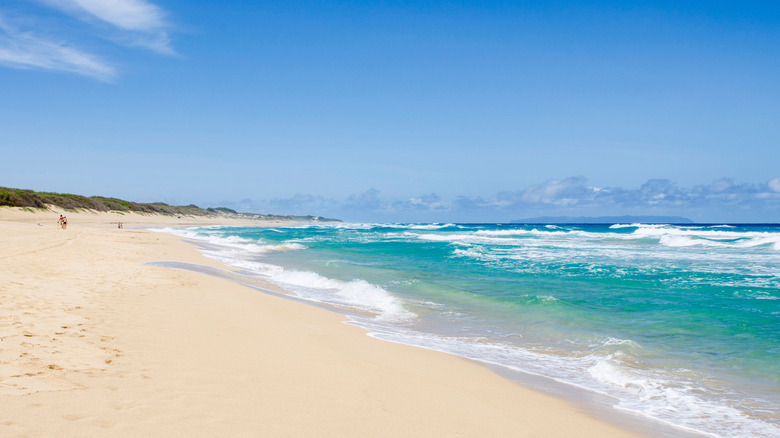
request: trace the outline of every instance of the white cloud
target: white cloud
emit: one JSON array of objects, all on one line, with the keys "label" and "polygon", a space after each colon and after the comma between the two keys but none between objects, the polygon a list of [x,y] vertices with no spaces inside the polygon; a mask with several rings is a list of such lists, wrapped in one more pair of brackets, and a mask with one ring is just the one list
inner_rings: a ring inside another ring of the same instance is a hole
[{"label": "white cloud", "polygon": [[294,212],[296,213],[313,209],[322,208],[326,207],[331,201],[326,199],[322,196],[296,193],[296,194],[289,198],[274,198],[267,202],[274,208],[281,208],[286,213]]},{"label": "white cloud", "polygon": [[64,71],[88,76],[107,81],[116,75],[115,69],[95,56],[58,42],[45,39],[35,35],[31,32],[19,32],[4,21],[0,15],[0,63],[17,68]]},{"label": "white cloud", "polygon": [[169,24],[165,17],[165,12],[157,6],[144,0],[40,0],[43,2],[59,9],[84,21],[98,21],[108,24],[122,32],[109,34],[105,36],[127,45],[145,47],[159,53],[168,54],[174,54],[167,31]]},{"label": "white cloud", "polygon": [[549,180],[540,185],[534,185],[527,188],[518,194],[518,198],[524,202],[531,203],[546,203],[560,205],[566,205],[578,202],[583,199],[592,197],[595,192],[593,188],[584,186],[588,180],[582,176],[567,178],[563,180]]},{"label": "white cloud", "polygon": [[359,194],[354,194],[348,197],[344,205],[347,208],[357,210],[377,210],[381,208],[387,208],[387,203],[379,197],[380,191],[374,188],[371,188]]},{"label": "white cloud", "polygon": [[141,0],[48,0],[48,2],[64,10],[75,11],[84,11],[104,21],[122,29],[140,31],[154,31],[167,26],[164,17],[164,12],[154,4]]},{"label": "white cloud", "polygon": [[773,192],[780,193],[780,176],[776,178],[772,179],[768,182],[768,186]]},{"label": "white cloud", "polygon": [[276,214],[310,214],[353,221],[428,222],[478,222],[504,220],[543,215],[596,216],[633,214],[638,215],[678,215],[708,221],[775,221],[780,213],[780,177],[761,183],[737,183],[728,178],[720,178],[706,184],[685,187],[666,179],[651,179],[637,187],[592,187],[584,176],[549,180],[514,191],[499,192],[491,196],[456,196],[452,199],[446,199],[434,193],[400,199],[382,196],[382,192],[375,187],[339,200],[311,194],[297,194],[289,198],[253,202],[251,207],[240,207],[245,211],[272,212]]},{"label": "white cloud", "polygon": [[349,197],[340,203],[341,213],[338,212],[338,205],[329,206],[335,217],[346,215],[358,215],[366,221],[384,217],[400,221],[491,220],[496,217],[507,217],[538,214],[594,215],[635,213],[644,214],[696,214],[721,216],[734,213],[747,220],[766,220],[767,214],[776,216],[780,209],[780,177],[772,179],[765,183],[737,183],[727,178],[718,179],[709,184],[686,188],[666,179],[650,179],[637,188],[611,187],[591,187],[585,177],[578,176],[561,179],[553,179],[515,191],[500,192],[491,197],[477,197],[459,196],[450,202],[433,193],[404,200],[392,200],[380,196],[379,190],[373,189]]},{"label": "white cloud", "polygon": [[[31,8],[23,15],[17,10],[12,24],[0,11],[0,64],[12,68],[47,70],[69,72],[108,81],[116,76],[117,70],[98,56],[77,48],[73,40],[75,33],[68,35],[52,36],[67,17],[47,14],[36,14],[36,8]],[[145,0],[36,0],[41,4],[57,9],[92,25],[88,36],[96,36],[126,46],[142,47],[161,54],[174,55],[167,32],[170,26],[163,9]],[[82,46],[88,44],[86,40],[80,42]]]}]

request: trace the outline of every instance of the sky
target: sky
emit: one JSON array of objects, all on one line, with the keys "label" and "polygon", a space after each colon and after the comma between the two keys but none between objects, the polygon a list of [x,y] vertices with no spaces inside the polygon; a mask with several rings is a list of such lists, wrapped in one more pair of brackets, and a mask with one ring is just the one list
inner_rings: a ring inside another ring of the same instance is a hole
[{"label": "sky", "polygon": [[246,212],[317,215],[364,222],[501,222],[537,216],[676,215],[702,222],[780,222],[780,1],[434,1],[362,2],[146,0],[2,0],[0,16],[0,186],[206,207],[223,206]]}]

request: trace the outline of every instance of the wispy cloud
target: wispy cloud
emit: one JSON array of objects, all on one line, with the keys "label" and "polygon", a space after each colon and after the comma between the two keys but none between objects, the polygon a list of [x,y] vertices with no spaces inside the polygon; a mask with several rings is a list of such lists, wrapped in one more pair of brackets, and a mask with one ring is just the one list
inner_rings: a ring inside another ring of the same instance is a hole
[{"label": "wispy cloud", "polygon": [[[13,68],[47,70],[75,73],[108,82],[118,74],[117,68],[97,55],[77,46],[89,46],[89,38],[106,39],[120,45],[144,48],[161,54],[174,55],[168,32],[170,25],[163,9],[145,0],[38,0],[38,5],[44,5],[65,13],[52,15],[41,10],[33,4],[25,10],[15,10],[16,17],[12,20],[0,10],[0,64]],[[58,26],[69,21],[74,22],[70,17],[78,18],[76,23],[83,27],[83,23],[88,23],[87,32],[77,32],[83,38],[76,41],[76,33],[57,34],[58,29],[68,28],[68,25]]]},{"label": "wispy cloud", "polygon": [[392,203],[392,207],[397,210],[438,211],[451,211],[453,208],[453,204],[444,200],[438,195],[434,193],[429,193],[417,197],[413,197],[406,200],[396,201]]},{"label": "wispy cloud", "polygon": [[75,14],[85,12],[101,20],[120,28],[139,31],[155,31],[167,25],[164,18],[164,12],[157,6],[143,0],[42,0],[52,5]]},{"label": "wispy cloud", "polygon": [[345,209],[363,211],[367,210],[371,211],[384,210],[388,209],[389,205],[388,202],[380,198],[380,190],[373,188],[371,188],[359,194],[354,194],[349,196],[343,206]]},{"label": "wispy cloud", "polygon": [[163,54],[174,54],[167,31],[170,26],[166,19],[166,13],[159,7],[144,0],[39,0],[86,22],[107,24],[115,31],[105,36],[127,45],[144,47]]},{"label": "wispy cloud", "polygon": [[116,75],[116,69],[96,56],[69,46],[64,43],[48,40],[35,35],[31,31],[22,32],[9,25],[0,15],[0,63],[15,68],[49,70],[69,72],[92,77],[106,82]]},{"label": "wispy cloud", "polygon": [[328,207],[334,201],[326,199],[322,196],[306,194],[296,194],[289,198],[275,198],[267,202],[273,208],[280,209],[289,214],[306,214],[310,211],[318,211]]},{"label": "wispy cloud", "polygon": [[780,193],[780,177],[771,180],[767,183],[767,187],[773,192],[776,193]]},{"label": "wispy cloud", "polygon": [[343,209],[361,211],[374,211],[397,212],[416,211],[420,212],[431,211],[449,211],[453,210],[453,204],[442,199],[439,195],[432,193],[401,200],[389,200],[381,197],[381,191],[372,188],[359,194],[350,195],[342,205]]}]

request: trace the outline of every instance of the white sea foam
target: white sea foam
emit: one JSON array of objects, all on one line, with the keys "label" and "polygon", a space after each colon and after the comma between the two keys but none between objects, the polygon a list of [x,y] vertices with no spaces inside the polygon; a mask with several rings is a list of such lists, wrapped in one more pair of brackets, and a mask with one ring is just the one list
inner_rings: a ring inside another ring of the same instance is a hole
[{"label": "white sea foam", "polygon": [[314,272],[293,270],[287,269],[274,265],[243,263],[239,261],[232,260],[228,262],[234,266],[247,269],[266,278],[287,290],[293,292],[297,297],[310,301],[339,306],[372,313],[380,320],[401,322],[413,319],[416,315],[406,310],[401,301],[382,288],[362,280],[342,281],[328,278]]},{"label": "white sea foam", "polygon": [[524,236],[547,237],[569,237],[577,236],[584,237],[599,238],[600,234],[577,230],[564,230],[559,227],[547,230],[542,230],[535,228],[529,230],[525,229],[490,230],[478,230],[473,232],[474,235],[483,236]]},{"label": "white sea foam", "polygon": [[505,230],[477,230],[472,233],[479,236],[520,236],[533,234],[533,230],[519,229],[507,229]]},{"label": "white sea foam", "polygon": [[[639,239],[657,239],[660,245],[673,248],[693,246],[735,248],[767,247],[776,250],[780,250],[780,234],[775,232],[757,231],[737,231],[735,227],[726,225],[709,227],[693,226],[682,226],[659,224],[617,224],[609,227],[612,229],[637,228],[629,233],[592,233],[579,230],[565,231],[561,233],[568,233],[567,240],[575,240],[571,237],[584,237],[583,242],[587,245],[597,244],[604,241],[635,241]],[[553,237],[552,233],[543,237]],[[514,230],[497,230],[510,232]]]},{"label": "white sea foam", "polygon": [[430,230],[435,230],[445,228],[464,228],[460,225],[451,223],[442,224],[438,223],[430,224],[414,224],[392,223],[351,223],[341,222],[327,225],[328,228],[343,229],[368,230],[375,229],[407,229]]},{"label": "white sea foam", "polygon": [[352,318],[355,324],[371,330],[371,335],[378,338],[445,352],[531,374],[551,378],[557,381],[602,394],[614,396],[618,399],[617,408],[653,418],[679,428],[694,431],[708,431],[709,435],[717,437],[777,437],[780,429],[774,424],[754,418],[716,398],[708,398],[705,390],[694,382],[680,379],[672,380],[650,369],[626,365],[627,357],[619,347],[639,348],[633,341],[610,339],[601,344],[614,346],[610,355],[592,354],[581,357],[556,355],[480,338],[443,336],[406,329],[394,329],[357,318]]},{"label": "white sea foam", "polygon": [[524,242],[522,239],[484,236],[475,234],[459,233],[435,234],[431,233],[427,234],[418,234],[410,233],[408,237],[414,237],[420,240],[435,242],[446,242],[459,245],[482,244],[507,245],[520,245]]},{"label": "white sea foam", "polygon": [[452,227],[454,227],[457,225],[450,223],[445,224],[413,224],[408,226],[408,228],[418,230],[435,230]]},{"label": "white sea foam", "polygon": [[678,372],[674,379],[665,378],[659,371],[653,371],[639,367],[625,366],[626,359],[622,351],[609,355],[597,358],[588,369],[588,374],[597,381],[606,384],[612,394],[618,396],[618,408],[650,416],[681,428],[697,431],[709,431],[712,436],[725,437],[776,437],[780,431],[778,426],[747,415],[738,409],[730,406],[728,401],[720,399],[719,394],[703,389],[699,383],[685,378]]},{"label": "white sea foam", "polygon": [[[690,381],[673,381],[648,369],[626,366],[626,355],[619,349],[608,355],[593,354],[582,357],[571,356],[566,357],[479,338],[442,336],[405,329],[395,329],[377,325],[359,318],[352,318],[355,324],[371,330],[371,335],[378,338],[445,352],[527,373],[546,377],[584,389],[615,397],[619,400],[616,407],[650,417],[680,428],[695,431],[707,430],[712,437],[776,437],[780,429],[776,425],[751,417],[723,402],[707,398],[701,387]],[[612,339],[611,345],[637,347],[632,341]]]},{"label": "white sea foam", "polygon": [[381,320],[390,320],[397,321],[413,319],[415,315],[405,309],[401,301],[382,288],[362,280],[342,281],[328,278],[312,272],[283,269],[274,273],[271,277],[274,282],[287,289],[295,292],[297,296],[308,300],[344,306],[374,313]]},{"label": "white sea foam", "polygon": [[480,247],[472,247],[464,249],[457,248],[453,251],[453,255],[459,257],[463,257],[470,258],[483,261],[495,261],[501,259],[494,254],[487,253],[480,251]]},{"label": "white sea foam", "polygon": [[292,292],[298,297],[306,300],[345,307],[371,313],[381,320],[403,321],[413,319],[416,315],[406,310],[401,301],[382,288],[362,280],[343,281],[328,278],[314,272],[286,269],[280,266],[251,260],[251,255],[275,251],[305,250],[306,246],[296,243],[287,243],[275,245],[263,245],[254,243],[248,239],[232,236],[225,237],[203,232],[201,227],[189,229],[156,229],[155,231],[167,232],[192,239],[206,242],[215,247],[202,251],[206,256],[265,278]]},{"label": "white sea foam", "polygon": [[[211,251],[211,256],[260,275],[289,290],[302,299],[348,307],[369,312],[377,317],[352,317],[352,322],[370,330],[375,337],[441,351],[542,376],[615,397],[619,400],[617,407],[661,420],[680,427],[707,431],[714,436],[780,436],[777,425],[747,415],[735,407],[733,394],[721,394],[709,387],[703,387],[684,370],[642,365],[643,346],[631,340],[607,337],[578,344],[586,351],[570,351],[563,347],[503,342],[489,337],[456,337],[414,330],[409,323],[415,316],[404,307],[404,302],[383,288],[362,280],[343,281],[329,278],[313,272],[292,270],[251,259],[252,251],[241,248],[262,243],[248,240],[218,240],[218,229],[205,232],[189,230],[201,239],[220,246]],[[517,269],[543,269],[552,265],[558,275],[567,275],[562,266],[575,270],[573,276],[585,271],[600,276],[623,275],[627,272],[652,272],[656,269],[695,269],[696,273],[754,272],[770,285],[778,284],[776,254],[766,248],[780,249],[777,234],[719,229],[635,224],[633,232],[592,233],[579,230],[551,229],[474,230],[440,231],[434,228],[392,227],[392,232],[365,227],[370,236],[355,237],[355,242],[369,241],[406,240],[452,244],[452,256]],[[407,306],[416,309],[421,307],[447,317],[477,323],[473,315],[419,299]],[[553,304],[558,300],[551,296],[537,296],[538,300]],[[609,272],[606,267],[618,264],[619,268]],[[531,334],[522,341],[533,342]],[[300,244],[300,240],[284,244]]]},{"label": "white sea foam", "polygon": [[611,229],[629,228],[632,227],[639,227],[643,224],[633,223],[635,224],[614,224],[609,227]]},{"label": "white sea foam", "polygon": [[306,249],[306,246],[296,242],[288,242],[281,244],[267,244],[249,239],[231,235],[224,236],[215,232],[215,227],[208,228],[202,227],[196,228],[152,228],[151,231],[163,232],[190,239],[201,241],[210,244],[256,254],[278,251],[292,251]]},{"label": "white sea foam", "polygon": [[446,242],[458,245],[469,245],[478,244],[512,246],[554,246],[558,249],[563,248],[596,248],[614,244],[609,242],[632,241],[639,239],[656,239],[661,246],[675,248],[700,246],[705,247],[744,248],[765,247],[780,251],[780,234],[760,231],[733,231],[728,228],[717,229],[698,227],[688,227],[658,224],[638,224],[624,225],[619,224],[609,227],[615,229],[632,227],[637,229],[629,233],[597,233],[574,229],[525,229],[475,230],[470,232],[428,233],[421,234],[410,231],[400,233],[399,237],[414,238],[434,242]]},{"label": "white sea foam", "polygon": [[695,240],[690,237],[686,236],[674,235],[661,235],[659,240],[661,244],[666,246],[673,247],[684,247],[697,245],[706,243],[706,241],[699,241]]},{"label": "white sea foam", "polygon": [[[457,246],[452,249],[454,257],[469,258],[483,263],[499,264],[502,268],[520,270],[526,273],[546,273],[552,268],[557,269],[558,275],[577,275],[584,270],[592,274],[616,278],[645,272],[652,275],[660,269],[694,269],[703,274],[736,274],[742,279],[736,283],[722,277],[717,280],[721,286],[748,287],[775,287],[780,284],[780,271],[775,254],[765,249],[780,250],[780,234],[757,232],[753,238],[727,239],[716,240],[711,237],[700,237],[690,230],[655,231],[658,244],[637,241],[638,237],[631,234],[597,233],[539,236],[535,238],[527,229],[528,237],[511,236],[516,230],[496,230],[510,232],[503,235],[479,235],[460,232],[435,234],[399,233],[401,238],[450,243]],[[560,266],[569,266],[567,270],[560,270]],[[737,233],[725,231],[731,236]],[[709,248],[720,249],[712,252]]]},{"label": "white sea foam", "polygon": [[642,225],[631,233],[626,234],[614,233],[597,233],[580,230],[543,230],[535,229],[477,230],[471,232],[427,233],[404,232],[395,237],[415,239],[434,242],[445,242],[457,245],[493,245],[527,247],[553,247],[556,252],[566,248],[601,251],[620,251],[624,249],[632,251],[632,247],[621,248],[615,244],[622,241],[635,241],[639,239],[657,239],[660,245],[670,247],[704,246],[747,247],[770,246],[775,249],[780,249],[780,236],[773,233],[748,232],[740,233],[725,231],[707,230],[701,231],[676,228],[664,225]]},{"label": "white sea foam", "polygon": [[593,343],[589,345],[593,350],[602,349],[605,347],[615,347],[613,346],[627,347],[633,349],[638,349],[643,348],[638,343],[632,340],[626,339],[621,339],[612,337],[608,337],[605,339],[600,339]]}]

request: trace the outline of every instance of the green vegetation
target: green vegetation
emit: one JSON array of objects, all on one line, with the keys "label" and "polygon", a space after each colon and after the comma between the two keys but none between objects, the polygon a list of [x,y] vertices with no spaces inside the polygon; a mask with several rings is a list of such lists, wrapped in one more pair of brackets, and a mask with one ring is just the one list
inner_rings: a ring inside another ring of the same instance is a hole
[{"label": "green vegetation", "polygon": [[80,195],[43,192],[37,192],[30,190],[0,187],[0,206],[20,207],[26,210],[32,208],[45,209],[54,206],[72,211],[82,209],[99,211],[132,212],[147,214],[159,214],[181,216],[226,216],[241,217],[251,219],[280,220],[300,220],[333,221],[338,220],[307,216],[284,216],[241,213],[229,208],[221,207],[204,209],[192,204],[185,206],[172,206],[161,202],[149,203],[137,203],[120,199],[97,196],[86,197]]}]

